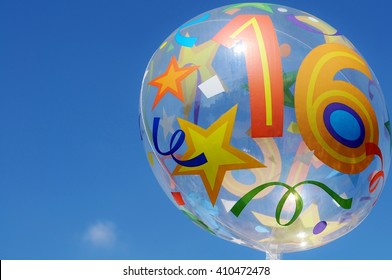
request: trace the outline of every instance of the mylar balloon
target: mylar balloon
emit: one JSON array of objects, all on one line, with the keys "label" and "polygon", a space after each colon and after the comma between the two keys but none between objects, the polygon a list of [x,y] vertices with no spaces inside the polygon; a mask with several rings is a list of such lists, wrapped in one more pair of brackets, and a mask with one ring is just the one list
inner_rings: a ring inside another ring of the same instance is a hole
[{"label": "mylar balloon", "polygon": [[347,38],[322,20],[301,11],[277,5],[257,3],[242,3],[215,9],[199,16],[182,25],[167,38],[153,55],[145,73],[140,98],[140,121],[141,135],[150,165],[161,186],[175,205],[200,227],[219,237],[273,254],[297,251],[318,247],[336,239],[352,230],[368,215],[380,196],[390,164],[391,140],[390,122],[381,90],[375,75],[365,60]]}]

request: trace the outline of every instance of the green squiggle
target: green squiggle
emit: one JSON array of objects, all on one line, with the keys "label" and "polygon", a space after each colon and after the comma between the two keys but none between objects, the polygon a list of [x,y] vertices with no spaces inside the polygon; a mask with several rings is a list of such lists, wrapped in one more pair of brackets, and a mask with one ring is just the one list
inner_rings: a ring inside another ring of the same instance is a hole
[{"label": "green squiggle", "polygon": [[268,4],[260,3],[239,3],[241,4],[237,4],[231,5],[223,11],[225,11],[225,12],[232,9],[237,8],[248,7],[252,7],[260,9],[268,12],[273,13],[273,11],[269,5]]},{"label": "green squiggle", "polygon": [[[278,224],[282,226],[288,226],[295,222],[301,213],[303,208],[303,200],[299,193],[295,189],[300,186],[307,184],[314,185],[322,189],[344,209],[350,209],[352,205],[352,198],[346,199],[341,197],[326,185],[320,182],[311,180],[305,180],[293,186],[287,184],[282,182],[269,182],[261,185],[253,189],[246,194],[234,205],[230,211],[237,217],[238,217],[243,210],[254,197],[259,193],[265,189],[272,186],[281,186],[287,189],[285,193],[279,201],[275,213],[275,217]],[[281,213],[286,202],[291,193],[295,198],[295,210],[293,215],[291,219],[286,223],[281,223]]]}]

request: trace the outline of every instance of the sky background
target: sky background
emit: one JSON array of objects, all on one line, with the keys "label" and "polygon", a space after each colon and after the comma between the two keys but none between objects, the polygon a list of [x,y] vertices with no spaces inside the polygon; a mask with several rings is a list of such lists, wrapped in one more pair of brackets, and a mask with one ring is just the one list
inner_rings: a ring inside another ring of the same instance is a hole
[{"label": "sky background", "polygon": [[[1,0],[0,5],[0,259],[265,259],[264,253],[217,238],[197,227],[169,201],[152,174],[141,143],[138,128],[138,110],[140,86],[147,63],[154,52],[169,34],[186,21],[208,10],[225,5],[249,1],[194,1],[186,0],[114,1],[85,0],[53,1]],[[383,89],[388,107],[392,108],[391,61],[390,9],[383,1],[330,0],[326,1],[288,1],[270,2],[293,7],[314,15],[329,23],[351,40],[373,69]],[[392,259],[391,182],[390,177],[378,202],[366,220],[347,235],[322,247],[303,252],[285,254],[283,259]]]}]

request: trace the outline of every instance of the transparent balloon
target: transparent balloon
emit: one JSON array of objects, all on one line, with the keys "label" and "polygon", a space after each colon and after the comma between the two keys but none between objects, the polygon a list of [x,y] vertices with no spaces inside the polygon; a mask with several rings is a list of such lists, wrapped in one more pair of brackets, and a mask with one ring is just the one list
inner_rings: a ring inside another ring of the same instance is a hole
[{"label": "transparent balloon", "polygon": [[243,3],[218,8],[200,15],[183,24],[166,39],[153,55],[147,67],[142,85],[140,100],[140,130],[149,163],[159,183],[171,201],[198,226],[223,239],[266,252],[269,258],[279,257],[282,253],[306,250],[324,245],[351,231],[369,214],[381,194],[390,164],[391,138],[390,122],[381,89],[376,77],[365,60],[349,40],[328,24],[316,17],[295,9],[278,5],[257,3]]}]

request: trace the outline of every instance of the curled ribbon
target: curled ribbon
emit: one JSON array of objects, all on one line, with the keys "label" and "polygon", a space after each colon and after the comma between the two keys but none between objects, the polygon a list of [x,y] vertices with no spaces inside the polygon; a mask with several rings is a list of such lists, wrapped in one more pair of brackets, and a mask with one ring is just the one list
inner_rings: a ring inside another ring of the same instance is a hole
[{"label": "curled ribbon", "polygon": [[160,154],[164,156],[171,156],[176,163],[183,166],[190,167],[194,167],[202,165],[207,163],[207,159],[204,153],[202,153],[195,157],[191,159],[187,160],[181,160],[177,159],[174,155],[179,149],[185,141],[185,133],[183,130],[179,129],[175,131],[170,140],[170,149],[164,153],[159,147],[158,142],[158,130],[159,126],[160,118],[156,117],[155,116],[153,124],[153,141],[156,151]]},{"label": "curled ribbon", "polygon": [[[301,213],[303,208],[303,200],[299,193],[296,190],[297,187],[307,184],[314,185],[322,189],[344,209],[350,209],[352,204],[352,198],[346,199],[341,197],[326,185],[320,182],[311,180],[306,180],[296,184],[292,186],[282,182],[269,182],[261,185],[257,187],[245,194],[230,210],[237,218],[243,210],[254,197],[259,193],[265,189],[272,186],[281,186],[287,189],[287,190],[279,201],[275,213],[275,218],[278,224],[282,226],[288,226],[295,222]],[[281,213],[285,204],[287,200],[291,194],[295,197],[295,210],[293,215],[291,219],[286,223],[281,223]]]},{"label": "curled ribbon", "polygon": [[372,193],[376,190],[379,184],[381,178],[384,180],[383,162],[383,158],[382,153],[379,147],[374,143],[366,143],[366,154],[367,156],[376,155],[380,158],[381,162],[381,170],[379,170],[373,174],[369,181],[369,192]]}]

